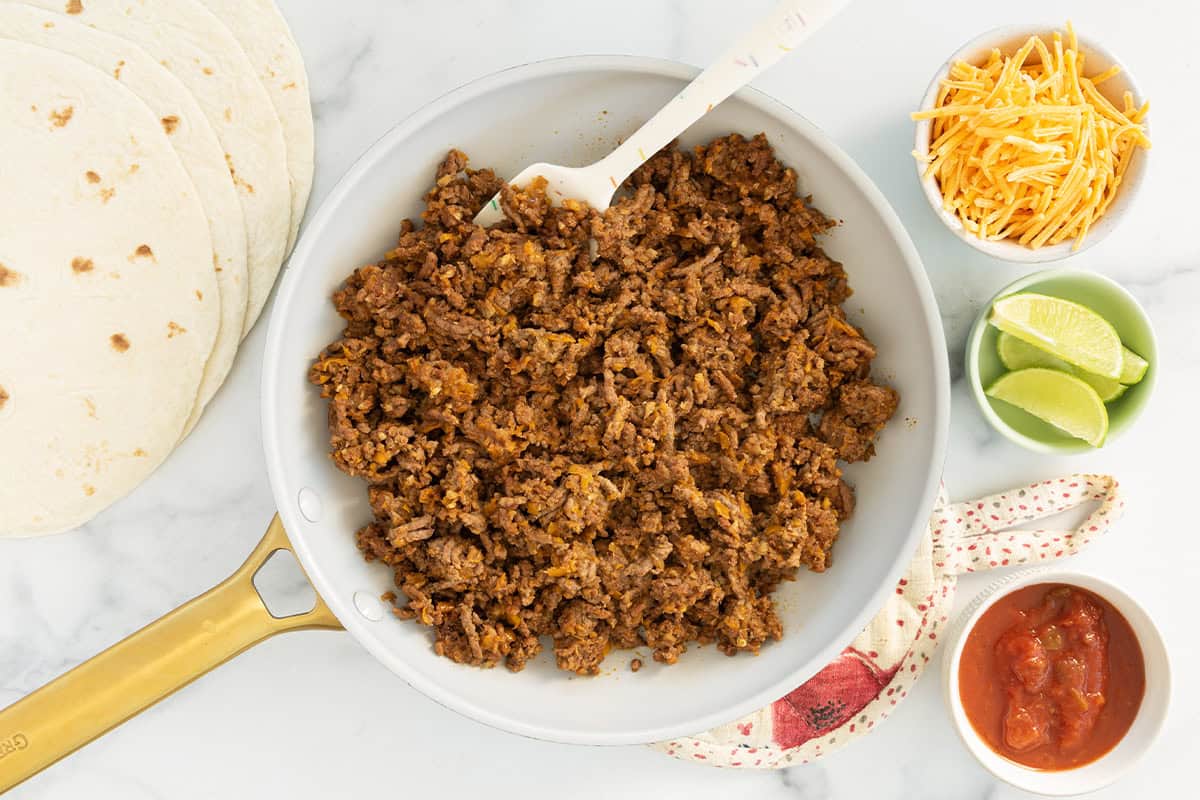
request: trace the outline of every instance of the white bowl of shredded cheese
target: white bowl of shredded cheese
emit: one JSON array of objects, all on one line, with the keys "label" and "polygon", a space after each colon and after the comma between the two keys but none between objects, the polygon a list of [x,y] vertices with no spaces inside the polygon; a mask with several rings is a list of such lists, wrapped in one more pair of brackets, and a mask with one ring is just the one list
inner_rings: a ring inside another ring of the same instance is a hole
[{"label": "white bowl of shredded cheese", "polygon": [[1148,106],[1137,84],[1115,55],[1090,39],[1051,25],[1017,25],[998,28],[976,37],[953,54],[934,75],[916,115],[915,152],[918,177],[931,207],[948,228],[969,245],[996,258],[1014,262],[1037,263],[1063,259],[1092,246],[1109,234],[1126,214],[1144,178],[1149,144]]}]

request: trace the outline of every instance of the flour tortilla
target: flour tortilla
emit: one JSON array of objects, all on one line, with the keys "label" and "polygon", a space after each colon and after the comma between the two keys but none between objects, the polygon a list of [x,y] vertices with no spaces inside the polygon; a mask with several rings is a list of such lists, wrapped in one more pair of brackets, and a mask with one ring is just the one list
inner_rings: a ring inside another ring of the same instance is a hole
[{"label": "flour tortilla", "polygon": [[196,424],[205,406],[220,387],[234,362],[245,318],[247,302],[246,234],[242,209],[215,133],[188,90],[147,53],[127,40],[105,34],[63,15],[18,3],[0,2],[0,38],[24,41],[72,55],[105,72],[110,73],[148,105],[161,123],[192,182],[208,219],[221,312],[220,325],[184,434]]},{"label": "flour tortilla", "polygon": [[[79,526],[143,481],[172,450],[190,413],[219,324],[220,311],[207,218],[189,178],[154,112],[109,74],[57,51],[11,40],[0,40],[0,197],[0,363],[0,536],[52,533]],[[100,184],[88,179],[89,171],[102,176]]]},{"label": "flour tortilla", "polygon": [[313,177],[314,139],[313,121],[307,77],[302,57],[285,19],[273,0],[200,0],[203,4],[227,26],[243,48],[271,99],[283,129],[292,194],[291,221],[287,248],[289,253],[293,247],[309,196]]},{"label": "flour tortilla", "polygon": [[188,88],[211,123],[225,151],[244,212],[248,247],[249,295],[243,334],[247,333],[262,311],[285,255],[291,214],[290,184],[282,128],[270,100],[247,57],[228,29],[197,0],[20,0],[26,4],[65,13],[80,22],[134,42],[165,66]]}]

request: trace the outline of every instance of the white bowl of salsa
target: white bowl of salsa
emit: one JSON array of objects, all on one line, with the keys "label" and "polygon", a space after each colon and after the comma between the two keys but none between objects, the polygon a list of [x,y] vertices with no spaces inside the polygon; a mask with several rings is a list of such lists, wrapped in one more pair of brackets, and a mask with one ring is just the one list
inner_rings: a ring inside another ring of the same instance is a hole
[{"label": "white bowl of salsa", "polygon": [[971,754],[993,775],[1021,789],[1045,795],[1066,796],[1093,792],[1118,780],[1146,753],[1165,721],[1170,695],[1170,665],[1162,637],[1148,614],[1123,590],[1091,575],[1056,570],[1034,570],[1015,573],[981,594],[962,616],[953,633],[943,663],[943,685],[947,706],[958,734]]}]

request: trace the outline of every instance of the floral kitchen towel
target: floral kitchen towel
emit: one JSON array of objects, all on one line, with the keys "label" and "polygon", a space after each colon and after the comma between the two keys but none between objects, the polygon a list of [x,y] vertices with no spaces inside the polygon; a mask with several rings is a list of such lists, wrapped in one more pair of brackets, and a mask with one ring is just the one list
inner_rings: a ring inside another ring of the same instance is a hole
[{"label": "floral kitchen towel", "polygon": [[[726,767],[771,769],[805,763],[864,735],[880,724],[905,697],[930,660],[946,627],[959,575],[1002,567],[1045,563],[1074,553],[1107,530],[1124,510],[1118,482],[1110,476],[1081,474],[1038,482],[974,501],[950,504],[943,486],[928,529],[908,570],[885,606],[848,648],[810,680],[767,707],[741,719],[697,735],[650,745],[673,757]],[[1093,502],[1098,505],[1075,530],[1012,530],[1015,526]]]}]

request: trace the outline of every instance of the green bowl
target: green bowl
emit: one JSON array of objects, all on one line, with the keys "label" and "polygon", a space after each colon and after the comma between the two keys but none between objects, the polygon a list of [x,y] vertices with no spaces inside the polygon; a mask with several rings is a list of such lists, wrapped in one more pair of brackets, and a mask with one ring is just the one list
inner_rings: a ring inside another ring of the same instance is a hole
[{"label": "green bowl", "polygon": [[1113,325],[1125,345],[1146,359],[1150,366],[1142,381],[1130,387],[1121,397],[1107,404],[1109,419],[1108,442],[1118,436],[1131,426],[1144,409],[1153,391],[1157,373],[1157,348],[1150,320],[1136,299],[1115,281],[1093,272],[1065,268],[1048,270],[1029,275],[1007,286],[991,299],[971,330],[966,346],[965,367],[972,394],[984,416],[994,428],[1016,444],[1037,452],[1062,454],[1092,451],[1090,445],[1007,403],[988,398],[984,390],[1007,371],[997,355],[998,331],[987,322],[993,304],[999,299],[1017,293],[1033,292],[1075,301],[1096,311]]}]

